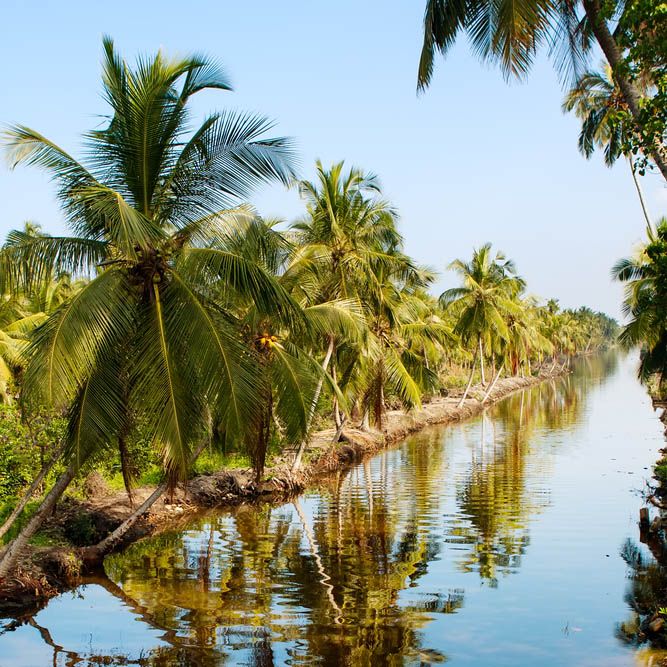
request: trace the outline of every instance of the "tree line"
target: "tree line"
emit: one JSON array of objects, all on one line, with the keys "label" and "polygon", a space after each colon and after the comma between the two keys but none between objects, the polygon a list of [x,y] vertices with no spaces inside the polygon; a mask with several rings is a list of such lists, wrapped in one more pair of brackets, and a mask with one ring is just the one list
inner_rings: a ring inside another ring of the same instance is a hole
[{"label": "tree line", "polygon": [[[215,61],[203,57],[169,58],[162,53],[129,65],[105,38],[102,80],[109,113],[104,127],[85,133],[85,160],[80,161],[39,133],[19,124],[4,134],[4,145],[12,165],[36,166],[51,176],[70,235],[52,236],[33,223],[10,233],[0,253],[0,386],[4,407],[39,449],[39,469],[21,462],[12,441],[2,463],[27,469],[15,478],[0,535],[7,536],[17,519],[21,529],[0,558],[0,578],[8,576],[22,551],[73,482],[92,466],[117,459],[129,497],[140,467],[133,456],[138,438],[162,474],[156,490],[99,548],[109,550],[162,492],[187,478],[203,451],[245,451],[258,481],[262,479],[268,455],[294,445],[293,471],[300,466],[312,429],[333,424],[339,436],[345,423],[382,430],[387,407],[418,408],[424,398],[460,388],[465,402],[476,377],[481,381],[485,401],[501,375],[529,375],[566,366],[573,355],[610,345],[618,327],[611,318],[587,309],[561,310],[555,300],[542,304],[529,294],[513,263],[487,244],[474,251],[472,259],[452,262],[461,284],[436,298],[431,292],[437,274],[406,255],[395,208],[383,196],[378,177],[359,169],[317,163],[314,181],[299,180],[290,138],[269,136],[273,124],[261,115],[226,111],[213,113],[196,125],[188,102],[202,90],[231,90],[227,76]],[[255,187],[271,181],[298,188],[305,205],[304,217],[289,224],[262,218],[247,202]],[[37,422],[46,420],[61,435],[51,441]],[[35,508],[24,513],[32,496],[41,497]]]}]

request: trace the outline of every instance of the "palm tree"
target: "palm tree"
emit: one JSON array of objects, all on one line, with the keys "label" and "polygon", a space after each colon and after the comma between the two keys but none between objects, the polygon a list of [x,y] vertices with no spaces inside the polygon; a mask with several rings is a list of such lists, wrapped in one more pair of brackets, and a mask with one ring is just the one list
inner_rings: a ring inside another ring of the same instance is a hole
[{"label": "palm tree", "polygon": [[45,317],[44,313],[31,313],[20,300],[7,295],[0,300],[0,402],[7,404],[12,403],[17,374],[24,369],[24,355],[29,343],[29,334],[44,321]]},{"label": "palm tree", "polygon": [[184,476],[214,420],[230,432],[239,432],[255,420],[262,382],[256,363],[242,343],[232,313],[221,312],[209,295],[211,285],[219,281],[227,291],[251,296],[263,311],[288,320],[294,313],[286,292],[262,268],[229,251],[212,247],[217,240],[233,233],[233,223],[225,212],[248,196],[258,183],[275,180],[287,183],[294,177],[290,140],[262,137],[271,126],[263,117],[233,112],[213,113],[192,132],[188,103],[195,94],[206,89],[230,90],[227,78],[216,62],[197,56],[169,60],[160,52],[152,58],[140,58],[134,70],[117,54],[111,39],[104,38],[103,93],[112,110],[106,126],[86,134],[87,166],[35,131],[19,125],[4,136],[11,163],[42,167],[56,183],[59,201],[74,235],[67,237],[34,236],[5,249],[0,256],[5,281],[14,289],[30,289],[45,277],[66,272],[92,278],[78,293],[61,305],[33,337],[23,390],[27,402],[69,408],[68,449],[70,465],[0,563],[0,577],[7,576],[21,549],[54,506],[81,465],[93,453],[115,445],[124,432],[130,409],[142,418],[163,458],[170,481]]},{"label": "palm tree", "polygon": [[612,8],[597,0],[586,0],[554,3],[549,0],[502,0],[495,2],[484,0],[427,0],[424,19],[424,36],[418,73],[418,87],[423,90],[429,85],[433,72],[435,51],[446,54],[455,42],[460,32],[465,32],[471,41],[473,50],[483,61],[498,63],[506,77],[523,78],[531,68],[539,48],[546,46],[558,70],[567,77],[573,73],[578,75],[596,40],[613,72],[613,76],[632,120],[634,133],[645,139],[650,146],[650,157],[667,180],[667,153],[661,137],[647,138],[641,111],[642,91],[627,73],[622,50],[617,40],[617,31],[609,26],[610,16],[616,22],[630,3],[612,3]]},{"label": "palm tree", "polygon": [[434,312],[433,304],[429,302],[424,290],[435,278],[431,272],[423,269],[406,284],[390,273],[378,273],[376,280],[381,288],[363,296],[368,334],[361,345],[348,347],[346,370],[342,375],[343,384],[351,395],[351,399],[362,411],[364,427],[368,424],[368,417],[372,414],[376,426],[381,430],[385,404],[385,396],[389,394],[407,409],[420,407],[422,395],[432,393],[438,385],[438,376],[435,368],[430,367],[436,352],[451,340],[451,330]]},{"label": "palm tree", "polygon": [[[406,278],[416,270],[409,258],[395,251],[403,244],[396,227],[397,213],[386,201],[380,198],[380,184],[375,176],[353,168],[344,173],[344,162],[336,163],[327,171],[319,161],[316,165],[317,181],[299,181],[299,190],[306,203],[307,216],[293,224],[291,228],[296,249],[286,269],[284,283],[295,298],[305,305],[317,305],[341,300],[358,302],[363,309],[365,296],[371,293],[377,294],[383,288],[376,275],[380,267]],[[334,332],[329,332],[324,343],[325,350],[322,368],[327,369],[335,353],[337,338]],[[302,440],[293,464],[294,471],[299,466],[305,444]],[[322,384],[316,388],[312,406],[313,413],[319,399]]]},{"label": "palm tree", "polygon": [[665,258],[667,254],[667,220],[663,218],[658,224],[655,236],[633,257],[619,260],[612,269],[612,277],[626,283],[625,295],[623,305],[623,314],[630,319],[619,336],[620,341],[625,347],[642,346],[642,355],[639,368],[639,378],[646,383],[652,375],[658,376],[660,393],[664,394],[667,375],[667,274],[665,266]]},{"label": "palm tree", "polygon": [[568,92],[563,103],[563,110],[567,112],[573,111],[582,122],[578,145],[580,152],[589,159],[597,147],[603,149],[606,166],[612,166],[622,154],[628,161],[647,226],[651,230],[651,224],[634,163],[627,147],[633,128],[619,111],[625,110],[626,106],[619,89],[613,78],[611,68],[603,63],[600,72],[590,71],[585,72]]},{"label": "palm tree", "polygon": [[[325,382],[332,387],[331,380],[309,352],[324,335],[336,334],[343,339],[354,339],[359,323],[353,302],[335,301],[299,307],[300,317],[297,322],[285,322],[267,315],[251,298],[239,299],[237,295],[226,299],[224,293],[217,298],[220,307],[237,312],[247,344],[258,361],[260,369],[264,377],[263,396],[259,403],[259,418],[254,424],[247,441],[257,482],[261,480],[273,431],[286,443],[300,442],[306,438],[310,420],[315,392],[320,391]],[[290,280],[284,271],[295,249],[284,234],[276,229],[279,220],[266,221],[257,216],[247,215],[239,221],[237,232],[226,247],[230,251],[260,266],[280,284]]]},{"label": "palm tree", "polygon": [[509,335],[506,319],[509,313],[516,312],[517,308],[513,300],[523,289],[525,285],[524,281],[517,276],[514,264],[500,252],[493,256],[490,242],[473,252],[472,260],[468,262],[458,259],[452,262],[449,268],[459,274],[463,285],[444,291],[440,297],[441,306],[453,309],[457,314],[457,322],[454,331],[460,335],[464,344],[474,344],[474,354],[468,383],[460,402],[461,406],[466,398],[471,385],[476,363],[479,357],[482,385],[486,384],[484,361],[485,348],[492,351],[498,339],[507,339]]}]

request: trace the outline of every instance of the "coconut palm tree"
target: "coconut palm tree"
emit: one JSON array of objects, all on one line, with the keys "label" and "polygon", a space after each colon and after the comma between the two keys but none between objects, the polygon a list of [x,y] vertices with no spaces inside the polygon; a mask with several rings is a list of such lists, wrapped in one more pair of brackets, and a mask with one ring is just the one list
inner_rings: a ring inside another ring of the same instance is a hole
[{"label": "coconut palm tree", "polygon": [[579,150],[587,158],[591,157],[596,148],[603,149],[606,166],[612,166],[620,156],[624,156],[628,161],[648,229],[652,227],[632,157],[627,148],[633,128],[624,115],[618,113],[627,107],[618,87],[613,78],[611,68],[603,63],[599,72],[591,71],[585,72],[568,92],[562,106],[564,111],[574,113],[582,122],[578,143]]},{"label": "coconut palm tree", "polygon": [[474,346],[474,354],[468,383],[461,400],[462,405],[471,386],[476,363],[479,358],[482,384],[486,384],[484,361],[485,350],[492,350],[498,339],[507,339],[509,335],[507,324],[507,314],[519,311],[514,299],[525,288],[524,280],[517,276],[514,264],[499,252],[492,256],[491,244],[487,243],[473,252],[472,261],[454,260],[448,267],[460,275],[462,286],[449,289],[440,295],[441,306],[454,310],[458,316],[454,332],[460,335],[464,344]]},{"label": "coconut palm tree", "polygon": [[[627,4],[614,2],[609,6],[599,0],[556,2],[549,0],[502,0],[495,2],[484,0],[427,0],[424,19],[424,35],[418,74],[418,88],[423,89],[429,85],[432,76],[436,51],[446,54],[454,44],[459,33],[465,32],[470,40],[474,52],[482,60],[499,64],[505,77],[523,78],[529,71],[540,48],[546,47],[560,73],[566,78],[580,73],[596,40],[613,72],[613,76],[634,125],[633,131],[644,138],[641,106],[642,90],[629,75],[623,59],[624,53],[617,40],[618,34],[610,22],[617,22]],[[667,153],[661,137],[653,137],[650,141],[650,157],[667,180]]]},{"label": "coconut palm tree", "polygon": [[263,138],[271,125],[264,117],[234,112],[213,113],[193,130],[188,103],[200,90],[230,90],[229,80],[216,62],[199,56],[171,59],[160,53],[139,59],[134,69],[118,55],[110,38],[104,38],[103,94],[111,109],[106,126],[85,134],[87,163],[80,162],[38,132],[20,125],[8,130],[4,140],[11,163],[42,167],[54,181],[72,236],[28,238],[3,250],[0,259],[6,285],[28,291],[45,277],[65,272],[91,277],[89,282],[56,310],[33,337],[23,390],[27,402],[69,408],[68,453],[72,462],[0,563],[0,577],[6,577],[20,550],[54,506],[82,464],[94,452],[115,445],[125,429],[130,409],[140,416],[151,433],[171,481],[185,475],[199,444],[206,438],[213,420],[236,433],[254,421],[263,378],[240,338],[232,313],[223,313],[209,297],[210,284],[218,282],[227,290],[253,298],[259,309],[286,320],[295,316],[288,294],[262,268],[226,250],[213,247],[216,241],[234,232],[227,210],[243,201],[258,184],[269,181],[289,182],[294,176],[291,144],[285,138]]},{"label": "coconut palm tree", "polygon": [[[231,299],[222,292],[217,299],[220,307],[235,311],[238,315],[246,343],[256,358],[265,380],[263,388],[264,396],[259,405],[259,417],[247,440],[257,483],[261,480],[269,444],[273,433],[286,443],[300,442],[306,438],[315,395],[325,383],[336,393],[336,388],[327,374],[310,353],[311,349],[316,349],[324,336],[335,334],[339,340],[357,340],[361,322],[359,310],[355,301],[333,301],[309,305],[302,300],[298,305],[300,317],[296,322],[285,322],[269,316],[250,298],[241,299],[236,295]],[[296,249],[284,233],[278,230],[279,220],[264,220],[257,215],[240,216],[234,236],[230,238],[226,249],[260,266],[280,284],[292,280],[284,271]]]},{"label": "coconut palm tree", "polygon": [[0,402],[6,404],[12,403],[15,386],[16,376],[24,367],[24,355],[29,343],[29,334],[45,320],[46,316],[42,313],[31,313],[20,300],[7,295],[0,301]]},{"label": "coconut palm tree", "polygon": [[[327,169],[317,161],[317,181],[299,181],[299,191],[306,204],[307,214],[304,219],[296,221],[291,227],[295,250],[285,272],[283,283],[296,299],[305,305],[317,305],[341,300],[358,302],[363,309],[367,294],[379,294],[383,285],[378,279],[378,271],[381,267],[404,279],[416,274],[416,268],[408,257],[397,251],[403,242],[396,228],[397,213],[380,195],[381,190],[377,177],[352,167],[345,173],[343,161]],[[334,332],[329,332],[323,341],[324,357],[322,364],[324,371],[328,368],[336,350],[337,338]],[[305,443],[302,442],[294,461],[293,470],[299,467]],[[321,384],[314,396],[313,413],[319,399]]]},{"label": "coconut palm tree", "polygon": [[347,354],[341,349],[341,357],[346,358],[345,371],[341,373],[342,387],[346,388],[352,402],[360,408],[365,426],[369,423],[368,417],[372,414],[376,426],[382,429],[386,395],[391,395],[404,407],[410,409],[421,406],[421,396],[433,392],[439,383],[436,368],[431,366],[435,352],[451,341],[451,330],[434,312],[433,304],[428,301],[424,291],[436,277],[427,270],[422,270],[406,284],[398,278],[380,269],[375,281],[382,287],[363,296],[368,334],[360,345],[348,347]]},{"label": "coconut palm tree", "polygon": [[658,376],[660,393],[665,393],[665,381],[667,377],[667,274],[665,267],[665,257],[667,257],[667,220],[663,218],[658,224],[655,236],[635,257],[619,260],[612,269],[612,276],[626,284],[623,306],[623,314],[630,319],[619,336],[620,341],[625,347],[642,346],[642,353],[639,369],[639,378],[646,383],[652,375]]}]

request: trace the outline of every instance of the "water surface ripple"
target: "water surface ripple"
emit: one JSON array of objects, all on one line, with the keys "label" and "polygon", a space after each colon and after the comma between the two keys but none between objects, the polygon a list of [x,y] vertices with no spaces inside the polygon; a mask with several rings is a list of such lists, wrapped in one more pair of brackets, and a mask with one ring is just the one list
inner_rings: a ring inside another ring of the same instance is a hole
[{"label": "water surface ripple", "polygon": [[426,430],[281,507],[242,507],[198,517],[184,530],[163,534],[132,545],[126,552],[106,559],[107,579],[90,580],[75,593],[58,597],[31,619],[0,621],[0,664],[4,667],[55,665],[327,665],[420,665],[447,662],[459,666],[594,666],[649,664],[651,657],[622,641],[618,627],[632,615],[625,598],[629,583],[621,550],[627,539],[636,540],[640,494],[664,439],[646,394],[633,377],[636,360],[611,354],[582,360],[573,375],[513,395],[471,422]]}]

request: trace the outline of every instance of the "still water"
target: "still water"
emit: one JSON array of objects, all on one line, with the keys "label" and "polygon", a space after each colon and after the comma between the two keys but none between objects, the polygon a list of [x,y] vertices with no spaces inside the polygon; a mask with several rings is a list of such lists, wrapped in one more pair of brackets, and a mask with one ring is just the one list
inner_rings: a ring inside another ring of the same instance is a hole
[{"label": "still water", "polygon": [[631,620],[628,567],[621,555],[628,539],[638,540],[637,517],[651,466],[664,443],[661,426],[644,391],[634,379],[635,358],[610,355],[583,360],[572,375],[511,396],[472,422],[427,430],[281,507],[244,507],[197,517],[186,529],[147,539],[106,560],[108,579],[93,581],[55,600],[29,620],[0,619],[0,666],[21,667],[51,665],[344,665],[425,665],[446,662],[458,666],[581,666],[650,665],[654,657],[622,640],[621,624]]}]

